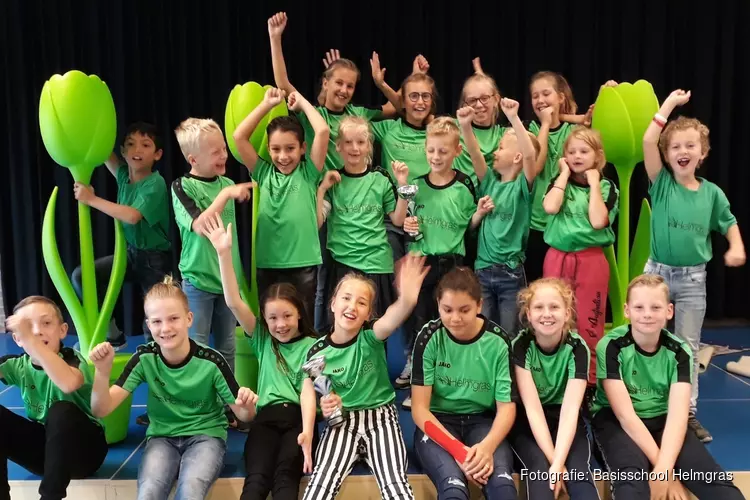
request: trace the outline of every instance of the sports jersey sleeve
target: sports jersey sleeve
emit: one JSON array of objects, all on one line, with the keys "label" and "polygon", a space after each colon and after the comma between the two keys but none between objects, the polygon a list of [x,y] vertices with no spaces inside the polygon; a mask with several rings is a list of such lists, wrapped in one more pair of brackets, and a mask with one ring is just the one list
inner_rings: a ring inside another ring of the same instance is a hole
[{"label": "sports jersey sleeve", "polygon": [[386,172],[384,172],[382,181],[383,187],[382,189],[383,193],[383,214],[389,214],[395,211],[397,202],[397,194],[396,187]]},{"label": "sports jersey sleeve", "polygon": [[528,333],[523,332],[514,339],[512,344],[513,354],[513,362],[515,366],[528,370],[527,359],[528,352],[532,338]]},{"label": "sports jersey sleeve", "polygon": [[730,208],[730,204],[724,192],[717,186],[715,186],[715,190],[714,201],[711,216],[711,229],[725,236],[730,227],[738,223]]},{"label": "sports jersey sleeve", "polygon": [[511,364],[512,355],[509,341],[504,338],[505,342],[501,345],[503,346],[500,350],[497,370],[495,378],[495,400],[498,402],[512,402],[517,400],[517,391],[515,387],[515,381],[512,375]]},{"label": "sports jersey sleeve", "polygon": [[141,384],[145,382],[143,370],[143,366],[141,362],[141,352],[137,352],[129,360],[120,376],[114,384],[121,387],[125,390],[131,393]]},{"label": "sports jersey sleeve", "polygon": [[217,364],[214,371],[214,386],[220,398],[228,405],[235,404],[239,389],[239,385],[234,375],[229,368],[228,363],[222,363],[223,368]]},{"label": "sports jersey sleeve", "polygon": [[370,321],[366,321],[362,327],[358,335],[362,335],[366,343],[372,346],[382,346],[384,342],[377,338],[373,330],[374,322]]},{"label": "sports jersey sleeve", "polygon": [[253,170],[252,179],[260,186],[266,183],[271,172],[273,167],[273,165],[264,159],[259,157]]},{"label": "sports jersey sleeve", "polygon": [[412,385],[425,386],[432,386],[434,383],[435,357],[434,347],[435,343],[429,341],[432,337],[432,332],[430,328],[430,322],[422,328],[415,341],[412,359]]},{"label": "sports jersey sleeve", "polygon": [[19,385],[19,381],[22,377],[19,368],[22,357],[18,355],[8,355],[0,357],[0,381],[9,386]]},{"label": "sports jersey sleeve", "polygon": [[671,175],[666,167],[662,167],[657,176],[649,186],[649,192],[650,196],[654,199],[658,199],[663,196],[668,185],[674,181]]},{"label": "sports jersey sleeve", "polygon": [[368,108],[357,106],[352,106],[351,110],[353,114],[363,117],[371,121],[377,121],[383,119],[382,109],[376,109]]},{"label": "sports jersey sleeve", "polygon": [[576,340],[573,344],[568,362],[568,379],[580,379],[587,380],[588,376],[590,361],[590,352],[585,342]]},{"label": "sports jersey sleeve", "polygon": [[693,366],[692,355],[685,345],[681,345],[675,354],[675,359],[674,370],[672,370],[670,378],[670,385],[679,382],[691,383],[692,378],[691,373]]},{"label": "sports jersey sleeve", "polygon": [[617,343],[613,342],[609,339],[604,339],[598,343],[596,350],[597,356],[597,379],[612,379],[621,380],[620,367],[620,358],[619,360],[620,349]]},{"label": "sports jersey sleeve", "polygon": [[[375,140],[378,142],[382,142],[387,135],[389,131],[393,128],[396,123],[396,120],[384,120],[371,123],[371,126]],[[384,169],[387,166],[383,165]]]},{"label": "sports jersey sleeve", "polygon": [[304,173],[304,177],[308,184],[310,184],[313,188],[317,189],[318,185],[322,179],[322,173],[315,166],[311,160],[305,159],[299,164],[298,168],[302,168]]},{"label": "sports jersey sleeve", "polygon": [[619,205],[618,201],[619,197],[619,191],[613,182],[608,179],[602,179],[600,184],[601,186],[602,196],[608,211],[609,217],[609,224],[612,225],[619,211]]},{"label": "sports jersey sleeve", "polygon": [[194,195],[191,191],[189,184],[184,182],[182,177],[175,180],[172,185],[172,201],[176,224],[182,229],[192,230],[193,221],[201,215],[202,211],[195,202]]}]

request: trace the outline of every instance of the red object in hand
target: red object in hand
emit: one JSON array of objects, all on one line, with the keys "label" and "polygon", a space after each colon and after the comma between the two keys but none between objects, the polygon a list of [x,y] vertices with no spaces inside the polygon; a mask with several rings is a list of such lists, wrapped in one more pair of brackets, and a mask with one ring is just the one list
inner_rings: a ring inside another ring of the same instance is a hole
[{"label": "red object in hand", "polygon": [[467,451],[463,443],[456,439],[450,436],[433,423],[430,421],[425,422],[425,432],[429,438],[430,438],[451,454],[455,458],[457,462],[462,463],[466,462]]}]

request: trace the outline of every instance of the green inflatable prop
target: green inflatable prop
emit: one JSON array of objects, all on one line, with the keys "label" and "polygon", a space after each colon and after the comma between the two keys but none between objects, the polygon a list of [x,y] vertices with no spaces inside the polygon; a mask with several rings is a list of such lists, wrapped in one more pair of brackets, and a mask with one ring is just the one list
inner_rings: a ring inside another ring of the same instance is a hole
[{"label": "green inflatable prop", "polygon": [[[45,148],[56,163],[70,170],[75,181],[89,185],[94,169],[108,159],[116,141],[116,117],[114,103],[107,85],[95,75],[87,75],[79,71],[71,71],[63,75],[54,75],[43,87],[40,99],[39,112],[40,130]],[[124,279],[126,264],[126,245],[121,224],[115,219],[115,248],[112,272],[100,311],[97,297],[93,242],[91,228],[90,208],[82,203],[78,204],[83,304],[79,301],[63,265],[58,251],[55,232],[55,210],[58,190],[56,186],[51,195],[44,215],[42,241],[43,256],[49,274],[74,323],[79,340],[81,353],[87,358],[92,347],[105,340],[106,330]],[[127,412],[121,407],[105,420],[105,429],[109,443],[120,441],[125,438],[129,416],[130,397],[121,405],[126,405]],[[116,358],[112,374],[113,379],[118,377],[128,356],[123,355]]]},{"label": "green inflatable prop", "polygon": [[[256,82],[248,82],[242,85],[236,85],[231,91],[227,101],[225,116],[225,127],[226,139],[230,150],[237,161],[242,163],[233,138],[233,134],[237,127],[248,114],[262,102],[267,89],[271,88],[271,85],[262,86]],[[260,156],[270,163],[267,147],[267,139],[266,128],[270,120],[278,116],[288,116],[286,102],[282,101],[269,112],[261,121],[251,136],[250,141]]]},{"label": "green inflatable prop", "polygon": [[630,243],[630,223],[629,190],[631,178],[636,164],[643,161],[642,139],[646,129],[659,107],[652,85],[648,81],[640,80],[634,84],[622,83],[614,87],[603,87],[600,91],[593,111],[592,128],[597,129],[601,134],[607,161],[614,164],[618,175],[620,191],[616,256],[612,245],[604,250],[610,266],[609,297],[613,318],[612,326],[616,327],[625,323],[623,305],[629,280],[642,273],[650,252],[650,225],[651,211],[647,199],[642,201],[636,233],[631,248]]}]

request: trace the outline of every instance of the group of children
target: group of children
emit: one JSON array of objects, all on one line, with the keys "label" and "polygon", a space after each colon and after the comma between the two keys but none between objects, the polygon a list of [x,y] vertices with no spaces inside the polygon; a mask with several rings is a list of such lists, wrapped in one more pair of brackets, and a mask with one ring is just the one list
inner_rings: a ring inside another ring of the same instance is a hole
[{"label": "group of children", "polygon": [[[630,283],[624,312],[631,322],[604,335],[609,268],[602,249],[613,243],[619,191],[602,173],[606,161],[599,132],[590,129],[591,111],[580,115],[565,78],[547,71],[533,75],[529,91],[536,120],[525,125],[518,116],[519,102],[501,97],[493,79],[474,61],[475,72],[464,85],[456,117],[436,116],[436,86],[421,55],[397,92],[387,85],[377,53],[371,59],[372,78],[390,102],[378,110],[350,104],[360,73],[353,63],[334,54],[327,60],[316,107],[289,83],[280,40],[288,19],[280,12],[267,21],[276,86],[236,129],[234,139],[254,182],[237,184],[224,176],[228,149],[215,121],[189,118],[174,131],[190,172],[172,183],[172,202],[181,238],[180,285],[172,281],[164,253],[169,249],[167,185],[152,167],[162,154],[155,132],[139,124],[127,132],[122,152],[128,167],[106,164],[118,181],[118,204],[98,198],[88,186],[75,184],[76,198],[126,223],[130,276],[142,283],[149,342],[139,347],[120,376],[110,385],[116,333],[89,353],[93,371],[77,352],[60,344],[68,329],[56,304],[41,297],[29,297],[16,307],[7,327],[26,354],[0,359],[0,377],[22,389],[28,420],[0,407],[4,456],[42,475],[41,498],[63,498],[69,479],[92,474],[104,460],[106,445],[101,422],[142,383],[148,384],[147,443],[138,473],[138,499],[165,499],[176,481],[178,499],[204,498],[222,469],[228,427],[250,422],[245,448],[246,477],[241,499],[297,499],[301,476],[311,472],[304,499],[332,499],[358,459],[370,465],[384,498],[413,498],[394,388],[412,388],[405,405],[413,411],[416,456],[442,498],[469,499],[469,482],[480,486],[488,499],[515,498],[514,454],[531,474],[525,479],[531,498],[553,498],[564,487],[572,498],[599,498],[590,469],[589,425],[609,471],[616,498],[686,498],[685,487],[700,497],[744,498],[700,442],[711,438],[695,418],[698,344],[705,306],[705,263],[711,259],[710,231],[719,231],[728,238],[727,266],[743,265],[745,254],[737,223],[720,188],[694,174],[708,153],[708,129],[695,119],[667,117],[691,95],[678,89],[667,98],[642,139],[653,209],[650,259],[643,274]],[[255,254],[261,313],[257,318],[240,296],[241,264],[237,244],[236,213],[251,196],[255,182],[260,195]],[[233,374],[236,324],[240,323],[259,361],[257,393],[239,386]],[[407,339],[408,363],[396,381],[389,380],[384,343],[402,326]],[[265,114],[285,99],[292,115],[273,119],[267,126],[269,162],[259,157],[249,139]],[[321,396],[301,365],[318,357],[332,389]],[[317,422],[340,412],[344,421],[318,432]],[[381,147],[380,167],[373,157],[375,142]],[[678,473],[689,471],[711,476],[711,480]],[[666,329],[674,315],[675,335]]]}]

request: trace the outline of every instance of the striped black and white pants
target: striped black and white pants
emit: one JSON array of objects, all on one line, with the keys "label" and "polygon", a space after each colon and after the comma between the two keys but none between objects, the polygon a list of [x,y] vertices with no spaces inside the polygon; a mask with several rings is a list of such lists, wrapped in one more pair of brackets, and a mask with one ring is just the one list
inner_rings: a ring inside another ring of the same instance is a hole
[{"label": "striped black and white pants", "polygon": [[304,494],[303,500],[331,500],[336,497],[343,481],[351,472],[356,462],[360,459],[364,460],[373,472],[379,486],[383,499],[414,499],[414,494],[406,478],[407,460],[407,453],[398,419],[398,413],[395,405],[389,404],[373,409],[352,411],[348,412],[345,422],[336,429],[326,428],[316,451],[314,470]]}]

